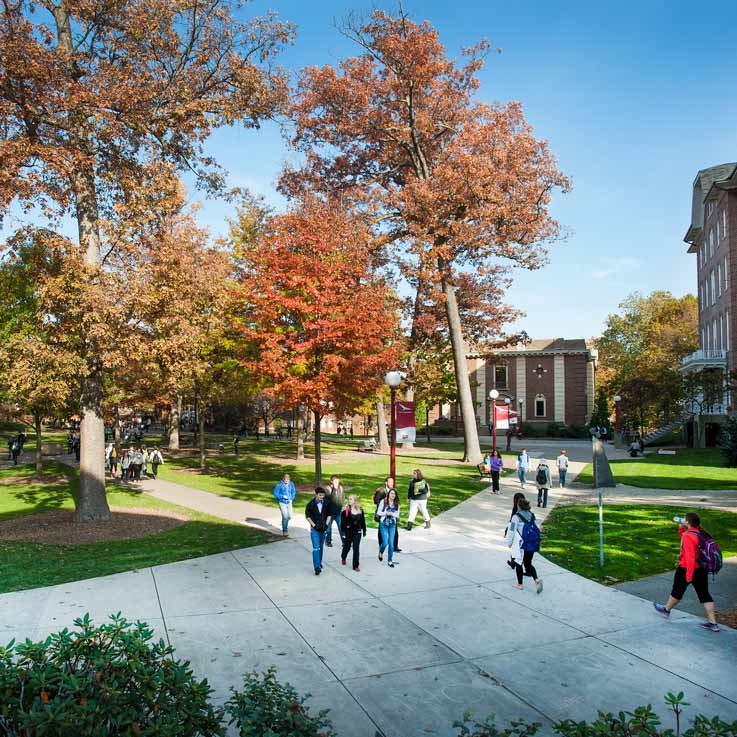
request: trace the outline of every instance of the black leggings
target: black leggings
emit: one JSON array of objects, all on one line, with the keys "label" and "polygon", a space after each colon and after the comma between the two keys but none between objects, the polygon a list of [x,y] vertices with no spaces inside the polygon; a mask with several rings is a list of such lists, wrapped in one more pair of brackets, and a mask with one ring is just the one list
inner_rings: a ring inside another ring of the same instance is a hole
[{"label": "black leggings", "polygon": [[346,559],[349,551],[353,548],[352,562],[352,566],[355,571],[359,566],[359,558],[361,538],[363,534],[361,529],[350,536],[346,535],[344,537],[341,556],[342,561]]},{"label": "black leggings", "polygon": [[499,480],[500,478],[500,471],[491,471],[492,482],[493,486],[492,487],[494,492],[498,492],[500,488]]},{"label": "black leggings", "polygon": [[[699,600],[702,604],[714,601],[709,593],[708,586],[708,574],[706,569],[698,567],[694,571],[691,583],[697,595]],[[682,599],[689,584],[686,579],[686,571],[685,567],[678,567],[675,572],[671,594],[673,598],[680,600]]]},{"label": "black leggings", "polygon": [[518,584],[522,586],[523,578],[523,565],[524,567],[524,575],[531,577],[535,580],[537,580],[537,573],[535,568],[532,564],[532,559],[535,554],[531,550],[523,553],[523,563],[521,565],[515,561],[515,568]]}]

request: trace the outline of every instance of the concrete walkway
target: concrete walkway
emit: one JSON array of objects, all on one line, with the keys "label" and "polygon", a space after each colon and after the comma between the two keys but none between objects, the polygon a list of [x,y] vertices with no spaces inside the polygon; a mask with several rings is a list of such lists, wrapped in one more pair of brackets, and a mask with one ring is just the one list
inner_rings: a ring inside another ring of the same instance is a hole
[{"label": "concrete walkway", "polygon": [[[678,612],[669,623],[656,617],[649,602],[576,576],[538,557],[538,571],[546,585],[539,597],[528,583],[522,593],[511,586],[515,577],[506,565],[507,551],[500,542],[517,482],[505,479],[501,498],[484,491],[433,521],[432,528],[400,533],[399,565],[392,570],[377,561],[375,530],[364,539],[360,574],[340,565],[338,548],[326,549],[324,575],[313,576],[308,538],[299,512],[289,540],[219,555],[89,580],[0,596],[0,638],[40,637],[71,624],[74,618],[88,611],[98,622],[114,611],[149,622],[213,687],[221,701],[245,671],[277,666],[280,677],[311,696],[311,705],[329,708],[339,737],[449,737],[456,734],[451,724],[469,710],[481,719],[493,711],[502,723],[522,717],[548,725],[559,718],[590,719],[598,708],[616,711],[651,702],[666,720],[662,698],[667,691],[685,691],[690,711],[737,720],[737,630],[709,633],[697,627],[698,618]],[[201,504],[209,514],[240,515],[240,510],[219,497],[217,510],[206,491],[182,497],[181,488],[159,481],[153,493],[181,504]],[[252,505],[251,517],[271,527],[279,520],[275,511]]]}]

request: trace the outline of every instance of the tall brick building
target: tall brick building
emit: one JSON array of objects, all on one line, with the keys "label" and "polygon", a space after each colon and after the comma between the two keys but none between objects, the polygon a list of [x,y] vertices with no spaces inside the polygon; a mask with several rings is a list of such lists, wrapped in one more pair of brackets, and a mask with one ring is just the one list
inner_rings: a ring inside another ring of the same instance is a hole
[{"label": "tall brick building", "polygon": [[[499,403],[509,402],[511,408],[519,412],[522,421],[544,425],[555,423],[583,426],[587,424],[591,416],[594,404],[596,352],[588,346],[584,339],[536,339],[528,343],[498,350],[489,355],[471,354],[466,358],[476,406],[477,422],[481,428],[489,424],[491,413],[490,390],[499,390]],[[447,404],[434,410],[430,416],[431,422],[440,418],[451,420],[455,418],[456,406]]]}]

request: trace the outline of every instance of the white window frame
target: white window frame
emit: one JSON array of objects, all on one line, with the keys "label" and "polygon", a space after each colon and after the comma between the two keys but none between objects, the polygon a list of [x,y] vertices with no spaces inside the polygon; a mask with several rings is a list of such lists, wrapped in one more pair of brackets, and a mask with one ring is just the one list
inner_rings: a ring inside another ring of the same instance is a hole
[{"label": "white window frame", "polygon": [[718,349],[721,350],[723,349],[723,317],[721,314],[719,317],[719,322],[718,345]]},{"label": "white window frame", "polygon": [[724,342],[725,350],[730,350],[729,333],[729,312],[728,308],[725,312],[725,333]]},{"label": "white window frame", "polygon": [[[545,396],[541,394],[537,394],[534,399],[534,418],[545,418],[547,415],[547,404]],[[538,413],[538,402],[543,402],[543,413],[541,414]]]},{"label": "white window frame", "polygon": [[728,256],[725,256],[724,261],[724,289],[726,292],[729,287],[728,272]]},{"label": "white window frame", "polygon": [[721,263],[720,263],[718,264],[717,265],[717,296],[721,296],[722,291],[721,270]]},{"label": "white window frame", "polygon": [[712,307],[716,302],[715,274],[713,269],[710,275],[711,300]]},{"label": "white window frame", "polygon": [[727,211],[726,206],[725,206],[722,211],[722,238],[726,237],[727,229]]},{"label": "white window frame", "polygon": [[712,350],[716,350],[716,341],[717,323],[716,318],[712,318]]}]

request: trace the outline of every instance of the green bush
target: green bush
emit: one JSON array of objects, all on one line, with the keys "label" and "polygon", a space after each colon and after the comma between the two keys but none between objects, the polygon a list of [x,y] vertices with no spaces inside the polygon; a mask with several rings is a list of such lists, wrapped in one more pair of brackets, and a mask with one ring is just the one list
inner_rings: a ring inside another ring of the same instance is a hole
[{"label": "green bush", "polygon": [[152,630],[144,623],[131,624],[118,615],[111,618],[110,623],[95,627],[86,615],[74,622],[76,630],[64,630],[40,642],[11,643],[6,647],[0,647],[0,724],[3,734],[20,737],[133,737],[153,735],[157,737],[209,737],[222,734],[222,711],[216,711],[209,701],[211,690],[206,680],[198,681],[187,663],[173,660],[173,649],[162,642],[154,643]]},{"label": "green bush", "polygon": [[523,436],[530,437],[543,437],[547,435],[548,426],[546,424],[523,422],[522,425],[522,430]]},{"label": "green bush", "polygon": [[235,725],[239,737],[336,737],[327,716],[327,711],[321,711],[315,715],[310,714],[304,703],[307,697],[300,697],[289,684],[282,684],[277,680],[275,668],[270,668],[263,676],[253,673],[245,674],[242,691],[235,690],[225,706],[230,725]]},{"label": "green bush", "polygon": [[733,416],[728,418],[722,427],[719,439],[719,445],[724,461],[724,465],[730,468],[737,467],[737,417]]}]

